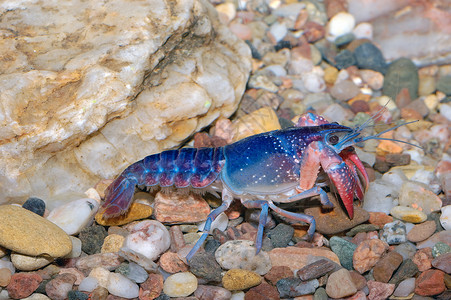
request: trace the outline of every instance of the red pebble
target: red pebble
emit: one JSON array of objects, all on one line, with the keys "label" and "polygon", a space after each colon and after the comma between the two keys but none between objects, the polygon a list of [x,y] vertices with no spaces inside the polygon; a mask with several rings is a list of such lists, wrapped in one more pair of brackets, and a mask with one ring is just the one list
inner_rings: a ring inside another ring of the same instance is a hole
[{"label": "red pebble", "polygon": [[420,276],[416,279],[415,286],[415,294],[422,296],[432,296],[437,295],[441,293],[445,290],[444,276],[444,272],[437,270],[432,269],[424,272],[420,274]]},{"label": "red pebble", "polygon": [[9,296],[14,299],[21,299],[30,296],[39,286],[42,280],[40,276],[34,273],[16,273],[11,276],[10,282],[7,288]]},{"label": "red pebble", "polygon": [[140,284],[139,297],[140,300],[151,300],[157,298],[161,293],[163,289],[163,276],[159,274],[151,273],[146,281]]}]

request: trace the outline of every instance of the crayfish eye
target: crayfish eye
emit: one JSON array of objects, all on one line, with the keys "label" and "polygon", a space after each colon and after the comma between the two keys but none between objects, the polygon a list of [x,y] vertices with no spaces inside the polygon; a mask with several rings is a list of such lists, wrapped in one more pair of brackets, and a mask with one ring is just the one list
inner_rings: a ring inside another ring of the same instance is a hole
[{"label": "crayfish eye", "polygon": [[333,145],[336,145],[339,141],[339,137],[336,135],[330,135],[328,138],[328,142]]}]

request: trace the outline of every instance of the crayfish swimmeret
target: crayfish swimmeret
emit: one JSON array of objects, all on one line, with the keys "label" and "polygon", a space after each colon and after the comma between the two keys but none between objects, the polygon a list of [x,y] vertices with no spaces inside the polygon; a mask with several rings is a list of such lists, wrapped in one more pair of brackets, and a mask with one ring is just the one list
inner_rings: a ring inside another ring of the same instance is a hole
[{"label": "crayfish swimmeret", "polygon": [[125,213],[130,205],[137,185],[199,189],[208,188],[222,192],[222,204],[209,214],[201,237],[186,258],[189,260],[203,244],[211,227],[212,221],[229,207],[234,198],[239,198],[246,208],[261,208],[256,242],[257,254],[262,247],[263,231],[270,208],[279,214],[293,220],[309,223],[308,235],[311,239],[315,230],[315,219],[311,216],[280,209],[275,203],[298,201],[309,197],[319,195],[322,204],[329,207],[333,205],[317,180],[320,168],[327,174],[337,191],[350,218],[353,218],[353,198],[363,199],[364,191],[369,183],[367,172],[354,150],[353,145],[371,139],[384,139],[379,137],[383,133],[405,124],[399,125],[375,135],[366,137],[361,136],[362,131],[372,119],[357,128],[352,128],[334,123],[330,123],[323,118],[308,112],[302,116],[294,127],[254,135],[223,147],[211,148],[184,148],[177,150],[171,150],[148,156],[125,169],[106,190],[106,194],[103,213],[105,218],[117,216]]}]

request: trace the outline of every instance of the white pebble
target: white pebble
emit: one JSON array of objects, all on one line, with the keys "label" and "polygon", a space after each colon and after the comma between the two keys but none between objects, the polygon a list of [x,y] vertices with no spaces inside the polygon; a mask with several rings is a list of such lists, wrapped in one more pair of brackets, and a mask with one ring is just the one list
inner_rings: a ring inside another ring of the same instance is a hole
[{"label": "white pebble", "polygon": [[[228,220],[229,222],[227,215],[224,213],[219,214],[216,219],[212,222],[210,231],[208,232],[212,233],[215,228],[220,229],[218,230],[224,231],[226,230],[228,225]],[[205,224],[205,222],[203,222],[198,226],[199,230],[199,231],[203,231]]]},{"label": "white pebble", "polygon": [[227,3],[223,3],[219,4],[215,7],[218,13],[225,15],[227,17],[227,21],[229,22],[235,18],[236,14],[236,9],[234,4],[230,2],[225,2]]},{"label": "white pebble", "polygon": [[23,271],[33,271],[45,266],[49,264],[55,260],[51,257],[47,256],[30,256],[24,255],[17,253],[11,253],[11,260],[16,269]]},{"label": "white pebble", "polygon": [[88,198],[79,199],[58,207],[51,211],[47,219],[57,225],[62,229],[69,235],[76,235],[84,228],[92,222],[94,216],[99,208],[99,204],[96,200]]},{"label": "white pebble", "polygon": [[441,104],[439,108],[440,110],[440,114],[442,115],[450,121],[451,121],[451,105],[449,104]]},{"label": "white pebble", "polygon": [[448,205],[441,208],[441,213],[440,222],[442,226],[445,230],[451,230],[451,205]]},{"label": "white pebble", "polygon": [[78,288],[79,291],[82,291],[91,292],[99,286],[99,283],[97,279],[93,277],[89,277],[84,278],[80,284]]},{"label": "white pebble", "polygon": [[82,245],[81,240],[75,237],[71,236],[69,236],[71,240],[72,244],[72,251],[64,257],[67,258],[75,258],[80,256],[82,251],[81,248]]},{"label": "white pebble", "polygon": [[129,299],[134,298],[139,296],[139,286],[121,274],[117,273],[110,273],[108,280],[108,284],[107,286],[108,292],[116,296],[117,296]]},{"label": "white pebble", "polygon": [[403,184],[403,183],[408,181],[408,179],[404,173],[401,169],[393,168],[387,172],[383,174],[382,179],[384,181],[397,187],[397,190],[399,190]]},{"label": "white pebble", "polygon": [[14,274],[16,269],[15,268],[11,261],[6,257],[0,259],[0,269],[3,268],[7,268],[12,272],[10,273]]},{"label": "white pebble", "polygon": [[314,93],[319,93],[325,90],[326,89],[326,85],[324,80],[323,77],[313,72],[308,72],[310,73],[307,73],[302,76],[302,80],[305,87],[309,92]]},{"label": "white pebble", "polygon": [[278,22],[276,22],[270,27],[269,31],[272,36],[273,36],[275,41],[278,42],[282,40],[284,38],[288,31],[286,25]]},{"label": "white pebble", "polygon": [[354,28],[355,24],[355,19],[353,15],[346,12],[341,12],[333,16],[329,22],[328,27],[329,34],[332,36],[337,37],[341,36],[345,34],[351,33]]},{"label": "white pebble", "polygon": [[153,261],[157,259],[160,255],[162,253],[168,249],[170,245],[170,235],[167,229],[160,222],[153,220],[146,220],[136,224],[136,225],[132,227],[130,233],[125,239],[121,250],[126,253],[130,252],[139,254]]},{"label": "white pebble", "polygon": [[355,27],[353,31],[354,34],[356,39],[367,39],[372,40],[373,38],[373,27],[370,23],[364,22],[362,22]]},{"label": "white pebble", "polygon": [[381,180],[377,180],[370,183],[368,190],[365,194],[363,204],[363,209],[369,212],[381,212],[389,214],[391,209],[397,204],[394,201],[397,195],[396,186]]},{"label": "white pebble", "polygon": [[192,273],[188,272],[182,272],[170,276],[165,280],[163,288],[163,292],[170,297],[186,297],[193,293],[198,287],[198,282],[196,277]]},{"label": "white pebble", "polygon": [[274,76],[281,77],[288,75],[286,70],[283,66],[279,65],[270,65],[266,67],[265,66],[264,70],[270,71]]}]

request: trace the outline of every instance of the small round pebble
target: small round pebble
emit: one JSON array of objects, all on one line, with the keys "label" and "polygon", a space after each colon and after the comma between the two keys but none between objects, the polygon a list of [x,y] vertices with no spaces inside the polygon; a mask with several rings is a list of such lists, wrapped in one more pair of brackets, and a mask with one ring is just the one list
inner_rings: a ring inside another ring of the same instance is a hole
[{"label": "small round pebble", "polygon": [[133,262],[129,262],[131,263],[125,263],[121,264],[121,266],[115,270],[116,273],[120,273],[136,283],[141,283],[145,281],[148,277],[148,274],[144,268],[137,264]]},{"label": "small round pebble", "polygon": [[329,276],[326,287],[326,293],[332,298],[341,298],[353,295],[357,292],[356,288],[350,274],[348,270],[344,269],[340,269]]},{"label": "small round pebble", "polygon": [[102,246],[107,235],[107,233],[104,227],[98,225],[94,225],[85,228],[80,232],[79,237],[82,243],[82,251],[88,254],[93,254],[100,253]]},{"label": "small round pebble", "polygon": [[396,244],[400,244],[406,242],[407,238],[406,237],[406,227],[404,223],[398,220],[395,221],[390,223],[385,224],[381,235],[381,240],[382,240],[388,243],[387,244],[391,245]]},{"label": "small round pebble", "polygon": [[117,273],[110,273],[108,278],[108,282],[106,287],[111,294],[121,297],[129,299],[134,298],[139,296],[139,286],[135,283],[121,274]]},{"label": "small round pebble", "polygon": [[432,248],[432,256],[435,258],[441,255],[451,252],[451,247],[447,244],[443,242],[437,242]]},{"label": "small round pebble", "polygon": [[376,71],[385,74],[386,68],[386,63],[382,53],[376,46],[371,43],[367,42],[360,45],[354,50],[354,54],[356,59],[357,65],[360,69],[368,69]]},{"label": "small round pebble", "polygon": [[101,248],[101,253],[111,253],[118,252],[119,250],[122,246],[124,242],[125,238],[121,235],[115,234],[111,234],[106,237]]},{"label": "small round pebble", "polygon": [[31,197],[29,198],[28,198],[22,206],[22,207],[39,215],[40,216],[44,216],[46,206],[45,202],[41,199],[36,197]]},{"label": "small round pebble", "polygon": [[348,33],[351,33],[354,28],[355,24],[355,19],[353,15],[349,13],[345,12],[340,12],[331,18],[328,25],[328,33],[333,36],[336,37],[341,36]]},{"label": "small round pebble", "polygon": [[47,283],[45,286],[45,291],[48,296],[53,300],[62,300],[66,299],[68,292],[71,291],[76,280],[77,279],[75,275],[67,273],[62,274],[58,275]]},{"label": "small round pebble", "polygon": [[243,290],[259,285],[262,281],[262,277],[258,274],[254,272],[248,270],[238,269],[231,269],[226,272],[222,279],[222,283],[225,288],[230,291],[239,290]]},{"label": "small round pebble", "polygon": [[75,237],[71,236],[70,235],[70,239],[72,244],[72,249],[70,253],[65,256],[65,258],[75,258],[80,256],[82,251],[82,244],[81,240]]},{"label": "small round pebble", "polygon": [[7,268],[0,268],[0,287],[5,287],[9,284],[12,274],[11,270],[10,270]]},{"label": "small round pebble", "polygon": [[49,264],[55,260],[51,257],[47,256],[29,256],[16,253],[11,253],[11,261],[15,267],[17,269],[23,271],[31,271],[36,270],[45,266]]},{"label": "small round pebble", "polygon": [[39,275],[31,273],[16,273],[11,276],[10,281],[7,287],[8,292],[10,297],[14,299],[19,299],[24,298],[29,296],[38,288],[40,283],[41,283],[42,279]]},{"label": "small round pebble", "polygon": [[198,282],[196,277],[192,273],[188,272],[183,272],[181,273],[173,274],[166,279],[163,286],[163,292],[170,297],[186,297],[192,294],[196,290],[198,286]]},{"label": "small round pebble", "polygon": [[84,293],[80,291],[71,290],[73,291],[69,291],[67,295],[68,300],[88,300],[89,296],[89,295]]}]

